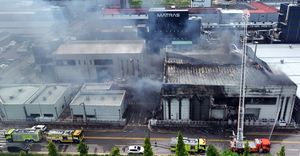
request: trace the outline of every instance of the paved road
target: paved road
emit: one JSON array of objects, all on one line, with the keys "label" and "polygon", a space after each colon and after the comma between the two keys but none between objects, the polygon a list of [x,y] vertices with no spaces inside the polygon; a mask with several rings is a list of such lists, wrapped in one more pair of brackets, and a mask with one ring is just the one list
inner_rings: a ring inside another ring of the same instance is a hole
[{"label": "paved road", "polygon": [[[121,148],[124,143],[127,148],[130,145],[143,145],[144,136],[148,134],[148,130],[146,126],[128,126],[126,130],[122,132],[102,132],[98,130],[85,130],[85,137],[84,141],[90,148],[88,153],[96,153],[98,154],[109,153],[110,149],[117,146]],[[286,145],[286,155],[290,155],[292,156],[296,155],[298,156],[300,152],[300,134],[274,134],[271,139],[272,147],[271,154],[275,155],[280,149],[282,145]],[[153,147],[154,154],[175,154],[172,152],[170,152],[169,147],[170,138],[177,136],[176,132],[164,133],[151,132],[150,136],[152,144],[154,144],[155,139],[158,143],[158,147]],[[229,138],[222,134],[214,135],[203,133],[198,132],[192,133],[183,131],[182,133],[184,137],[189,137],[198,138],[204,136],[207,140],[209,144],[213,144],[217,148],[221,150],[228,149],[229,145]],[[59,152],[75,154],[77,144],[69,143],[65,143],[61,144],[56,144]],[[47,149],[44,147],[49,143],[44,139],[39,143],[34,143],[34,145],[31,152],[36,153],[46,153]],[[260,138],[263,137],[268,137],[268,134],[264,133],[247,133],[246,138],[250,141],[256,136]],[[4,150],[7,144],[3,138],[1,140],[1,133],[0,135],[0,145],[4,146]]]}]

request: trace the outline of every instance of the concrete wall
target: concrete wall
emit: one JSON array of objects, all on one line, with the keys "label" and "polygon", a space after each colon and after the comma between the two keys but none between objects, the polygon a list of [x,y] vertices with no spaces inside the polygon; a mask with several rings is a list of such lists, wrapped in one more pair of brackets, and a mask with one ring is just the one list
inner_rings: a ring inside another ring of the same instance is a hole
[{"label": "concrete wall", "polygon": [[[111,68],[111,71],[113,78],[133,77],[141,77],[143,72],[143,59],[142,54],[77,54],[61,55],[53,54],[54,65],[56,60],[63,60],[64,65],[55,65],[55,69],[57,80],[61,81],[74,80],[97,80],[97,67],[106,67]],[[113,61],[113,65],[95,65],[94,59],[110,59]],[[75,60],[76,65],[67,65],[67,60]],[[80,60],[80,65],[78,64]],[[123,66],[122,64],[123,61]]]}]

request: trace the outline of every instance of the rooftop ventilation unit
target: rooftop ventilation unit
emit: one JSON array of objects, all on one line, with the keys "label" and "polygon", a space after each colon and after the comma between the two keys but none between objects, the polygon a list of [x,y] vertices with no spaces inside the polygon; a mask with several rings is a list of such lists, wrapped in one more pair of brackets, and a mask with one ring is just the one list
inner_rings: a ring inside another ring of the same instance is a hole
[{"label": "rooftop ventilation unit", "polygon": [[86,96],[86,100],[89,101],[90,99],[90,97],[88,96]]},{"label": "rooftop ventilation unit", "polygon": [[103,97],[101,97],[101,101],[102,101],[106,98]]},{"label": "rooftop ventilation unit", "polygon": [[52,93],[52,91],[48,91],[48,94],[51,95]]},{"label": "rooftop ventilation unit", "polygon": [[17,90],[20,92],[22,92],[24,90],[21,88]]},{"label": "rooftop ventilation unit", "polygon": [[12,95],[8,97],[10,97],[10,99],[12,99],[14,98],[14,95]]},{"label": "rooftop ventilation unit", "polygon": [[57,86],[53,86],[54,89],[57,89]]},{"label": "rooftop ventilation unit", "polygon": [[43,98],[43,101],[46,101],[47,99],[47,97],[45,95]]},{"label": "rooftop ventilation unit", "polygon": [[113,99],[114,102],[116,100],[116,96],[114,96]]}]

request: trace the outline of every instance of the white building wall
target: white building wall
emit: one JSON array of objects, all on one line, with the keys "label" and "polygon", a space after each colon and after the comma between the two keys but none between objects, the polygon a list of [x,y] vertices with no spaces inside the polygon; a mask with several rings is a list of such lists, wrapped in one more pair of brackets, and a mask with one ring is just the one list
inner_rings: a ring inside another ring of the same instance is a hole
[{"label": "white building wall", "polygon": [[[72,79],[83,80],[92,79],[97,80],[97,67],[111,68],[110,72],[112,73],[113,78],[132,77],[132,76],[137,77],[141,77],[143,72],[143,65],[142,67],[143,61],[141,53],[137,54],[131,54],[125,53],[127,54],[97,54],[99,55],[93,54],[70,54],[66,55],[58,54],[53,54],[53,59],[55,66],[56,75],[58,80],[68,80]],[[101,59],[99,60],[109,59],[113,61],[113,65],[95,65],[94,59]],[[66,60],[75,60],[75,65],[68,65]],[[56,65],[56,60],[63,60],[63,65]],[[80,60],[80,65],[79,63]],[[123,61],[123,66],[122,64]]]},{"label": "white building wall", "polygon": [[191,7],[211,7],[211,0],[191,0]]},{"label": "white building wall", "polygon": [[7,104],[9,105],[4,105],[4,108],[8,119],[26,119],[26,115],[25,114],[23,105],[17,104],[13,105],[15,104]]},{"label": "white building wall", "polygon": [[181,114],[181,119],[189,119],[190,117],[190,103],[189,99],[185,98],[183,100],[182,98],[181,105],[182,103]]},{"label": "white building wall", "polygon": [[164,114],[163,112],[164,116],[164,120],[168,120],[169,118],[169,112],[168,101],[165,99],[163,99],[163,108]]},{"label": "white building wall", "polygon": [[217,119],[223,119],[224,114],[224,110],[220,109],[212,109],[212,111],[211,115],[212,113],[211,117]]},{"label": "white building wall", "polygon": [[179,101],[177,99],[173,98],[171,100],[171,119],[178,120],[179,118]]}]

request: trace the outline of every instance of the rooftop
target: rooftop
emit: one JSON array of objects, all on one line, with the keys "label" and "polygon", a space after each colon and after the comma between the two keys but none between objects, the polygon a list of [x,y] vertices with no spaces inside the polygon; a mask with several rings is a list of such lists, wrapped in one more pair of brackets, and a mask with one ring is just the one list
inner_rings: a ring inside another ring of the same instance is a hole
[{"label": "rooftop", "polygon": [[107,83],[87,83],[85,84],[84,84],[82,88],[81,89],[81,90],[90,91],[106,90],[110,90],[112,85],[113,84]]},{"label": "rooftop", "polygon": [[107,54],[136,53],[142,53],[144,48],[145,40],[110,40],[106,41],[102,40],[104,41],[72,41],[66,44],[60,45],[58,49],[52,54]]},{"label": "rooftop", "polygon": [[274,13],[278,12],[278,10],[270,6],[263,3],[255,2],[251,2],[253,3],[248,3],[251,5],[255,7],[259,10],[262,10],[266,12],[267,13]]},{"label": "rooftop", "polygon": [[70,84],[46,84],[33,96],[25,103],[28,104],[55,104],[56,102],[62,95],[70,86]]},{"label": "rooftop", "polygon": [[[166,75],[165,73],[166,79],[165,84],[184,84],[197,85],[230,86],[239,86],[240,80],[241,65],[240,64],[241,61],[235,61],[240,59],[240,54],[230,54],[235,56],[232,60],[227,58],[225,62],[208,62],[207,55],[203,58],[199,54],[200,59],[192,58],[189,59],[189,56],[183,56],[181,60],[180,55],[176,56],[176,58],[173,56],[167,56],[165,62],[166,64],[165,69]],[[294,85],[294,83],[287,77],[283,75],[274,75],[264,68],[258,64],[254,65],[248,60],[246,70],[246,85],[252,86],[271,85]],[[215,55],[210,55],[210,57],[215,59],[224,57],[226,55],[213,54]],[[236,63],[229,63],[234,62]]]},{"label": "rooftop", "polygon": [[41,85],[32,84],[24,85],[19,84],[15,85],[7,85],[1,84],[0,87],[0,101],[3,101],[0,103],[7,104],[23,104],[32,96],[43,86]]},{"label": "rooftop", "polygon": [[110,90],[108,91],[97,91],[93,92],[87,91],[80,91],[73,100],[70,105],[80,105],[83,101],[85,105],[96,105],[101,106],[99,105],[119,106],[123,102],[125,94],[125,90]]},{"label": "rooftop", "polygon": [[[298,44],[291,44],[291,48],[289,44],[259,44],[257,47],[257,56],[261,59],[268,63],[268,64],[274,73],[283,73],[289,77],[298,87],[297,92],[297,96],[300,97],[300,91],[299,87],[300,83],[300,52],[299,54],[300,49],[300,45]],[[253,50],[255,49],[255,45],[249,45]],[[281,60],[283,61],[281,64]]]}]

